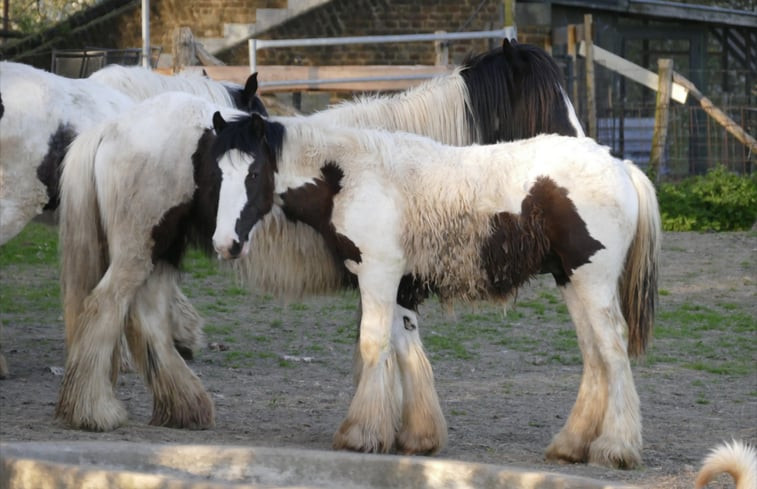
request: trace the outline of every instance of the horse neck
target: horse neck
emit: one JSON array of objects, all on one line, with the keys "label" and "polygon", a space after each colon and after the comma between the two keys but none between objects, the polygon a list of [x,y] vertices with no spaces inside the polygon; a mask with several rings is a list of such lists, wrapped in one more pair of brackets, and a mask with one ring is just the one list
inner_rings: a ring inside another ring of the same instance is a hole
[{"label": "horse neck", "polygon": [[404,131],[426,136],[448,145],[468,145],[475,141],[470,122],[467,87],[456,70],[454,74],[435,78],[405,92],[389,96],[364,97],[353,102],[346,102],[311,116],[318,120],[323,120],[333,124],[384,129],[391,131]]}]

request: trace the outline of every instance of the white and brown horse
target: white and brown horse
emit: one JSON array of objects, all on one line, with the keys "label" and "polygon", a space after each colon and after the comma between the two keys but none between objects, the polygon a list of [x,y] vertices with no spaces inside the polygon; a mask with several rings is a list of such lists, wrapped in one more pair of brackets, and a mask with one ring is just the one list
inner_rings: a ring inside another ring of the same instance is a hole
[{"label": "white and brown horse", "polygon": [[[536,273],[551,273],[562,294],[577,330],[584,361],[584,374],[573,413],[548,450],[557,457],[632,468],[641,462],[641,417],[628,354],[643,352],[653,322],[661,231],[654,186],[632,162],[619,160],[591,139],[549,135],[498,145],[451,147],[411,134],[328,126],[303,118],[265,119],[255,114],[227,124],[219,114],[215,119],[217,136],[212,154],[223,173],[213,245],[222,258],[236,258],[250,253],[250,234],[262,218],[277,208],[292,221],[304,223],[321,233],[331,253],[357,278],[362,308],[359,344],[362,370],[348,414],[334,438],[334,447],[375,452],[414,450],[428,439],[442,440],[443,418],[422,347],[410,351],[398,342],[395,300],[409,295],[402,288],[419,286],[445,300],[505,300]],[[403,397],[396,396],[394,368],[402,372]]]},{"label": "white and brown horse", "polygon": [[[110,327],[131,328],[121,320],[126,303],[129,311],[165,315],[169,309],[151,302],[159,285],[171,282],[192,229],[201,245],[209,246],[215,219],[219,177],[196,157],[212,141],[212,132],[199,131],[210,123],[186,117],[186,109],[197,104],[196,114],[205,114],[209,109],[198,100],[182,103],[150,101],[128,115],[108,123],[75,142],[66,163],[63,193],[71,194],[71,204],[63,207],[60,219],[71,223],[71,229],[88,221],[86,231],[62,233],[62,284],[68,298],[65,303],[67,327],[77,332],[76,348],[71,349],[56,414],[71,426],[106,431],[124,422],[126,414],[108,386],[112,345],[99,336]],[[313,123],[337,123],[417,131],[450,143],[491,142],[545,132],[583,135],[570,103],[561,87],[559,71],[551,58],[536,47],[505,42],[502,47],[474,58],[454,72],[397,95],[360,99],[311,116]],[[243,262],[251,282],[271,292],[296,295],[354,285],[355,280],[331,252],[327,242],[313,227],[291,220],[276,207],[253,232],[252,253]],[[187,372],[171,359],[175,375],[187,392],[172,389],[159,391],[171,382],[153,381],[171,371],[153,360],[142,367],[155,398],[152,423],[180,427],[207,427],[213,425],[211,402]],[[422,351],[414,312],[397,304],[393,315],[407,351]],[[433,452],[443,447],[446,436],[442,417],[430,437],[405,441],[403,450],[410,453]],[[153,150],[142,148],[138,185],[123,185],[134,180],[130,165],[142,125],[148,127]],[[398,301],[412,308],[430,292],[409,276]],[[588,451],[584,445],[582,451],[552,450],[553,456],[585,461]],[[140,202],[139,210],[114,213],[114,200]],[[144,288],[138,280],[124,279],[122,288],[115,277],[128,276],[134,270],[146,278]],[[176,135],[188,133],[202,141],[184,145],[177,144]],[[111,196],[107,199],[77,197],[86,187],[86,195]],[[96,265],[78,266],[90,259],[100,260]],[[126,132],[112,129],[131,125],[135,127]],[[109,249],[109,256],[100,256],[99,249]],[[152,121],[174,121],[161,127]],[[163,196],[162,188],[172,188],[172,192]],[[185,196],[177,204],[174,193]],[[149,358],[164,358],[153,351]]]}]

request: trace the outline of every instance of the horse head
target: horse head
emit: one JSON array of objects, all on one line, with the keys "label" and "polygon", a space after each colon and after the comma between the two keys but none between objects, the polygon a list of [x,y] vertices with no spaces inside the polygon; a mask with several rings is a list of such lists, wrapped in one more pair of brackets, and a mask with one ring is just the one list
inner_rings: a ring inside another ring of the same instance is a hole
[{"label": "horse head", "polygon": [[277,149],[280,148],[283,135],[283,125],[269,121],[257,113],[226,122],[218,111],[213,115],[213,125],[217,134],[211,153],[213,159],[217,162],[221,175],[221,180],[216,227],[213,237],[214,248],[221,257],[228,259],[245,255],[249,249],[249,235],[254,225],[272,210],[274,194],[274,177],[277,170]]}]

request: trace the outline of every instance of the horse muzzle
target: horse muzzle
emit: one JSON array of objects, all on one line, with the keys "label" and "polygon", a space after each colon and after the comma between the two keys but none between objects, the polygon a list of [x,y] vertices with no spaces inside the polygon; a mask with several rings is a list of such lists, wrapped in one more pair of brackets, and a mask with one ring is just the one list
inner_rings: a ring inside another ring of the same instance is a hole
[{"label": "horse muzzle", "polygon": [[213,242],[214,248],[220,258],[226,260],[236,259],[246,255],[249,253],[249,242],[247,241],[241,243],[235,239],[221,243],[214,239]]}]

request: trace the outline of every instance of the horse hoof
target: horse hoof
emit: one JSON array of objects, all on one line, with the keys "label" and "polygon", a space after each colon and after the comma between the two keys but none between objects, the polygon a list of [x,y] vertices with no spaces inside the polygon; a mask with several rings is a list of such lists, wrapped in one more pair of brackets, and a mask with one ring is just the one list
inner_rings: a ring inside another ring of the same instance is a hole
[{"label": "horse hoof", "polygon": [[96,403],[92,403],[91,406],[97,406],[98,408],[96,413],[84,408],[84,403],[76,403],[73,405],[66,405],[63,401],[59,401],[56,411],[56,418],[62,420],[64,424],[72,428],[89,431],[102,432],[113,431],[126,423],[128,418],[127,411],[121,402],[116,399],[110,400],[101,400]]},{"label": "horse hoof", "polygon": [[393,448],[394,442],[393,438],[389,440],[380,440],[379,436],[361,428],[358,424],[348,421],[344,421],[334,436],[332,446],[336,450],[346,450],[367,453],[387,453]]},{"label": "horse hoof", "polygon": [[183,399],[169,400],[166,402],[160,402],[156,399],[153,408],[153,415],[149,424],[155,426],[163,426],[172,428],[196,430],[202,430],[211,428],[215,426],[214,417],[214,405],[212,400],[205,391],[197,392],[194,399]]},{"label": "horse hoof", "polygon": [[607,437],[600,437],[592,443],[589,449],[589,463],[608,467],[616,469],[633,469],[638,468],[641,464],[641,449],[619,439]]},{"label": "horse hoof", "polygon": [[444,437],[439,436],[436,434],[428,434],[424,436],[418,436],[417,434],[399,433],[396,444],[398,453],[405,455],[433,455],[439,452],[445,445]]},{"label": "horse hoof", "polygon": [[553,440],[547,448],[545,452],[545,456],[546,460],[570,463],[585,463],[588,458],[588,443],[581,437],[574,434],[568,434],[564,432],[560,432],[555,436]]}]

